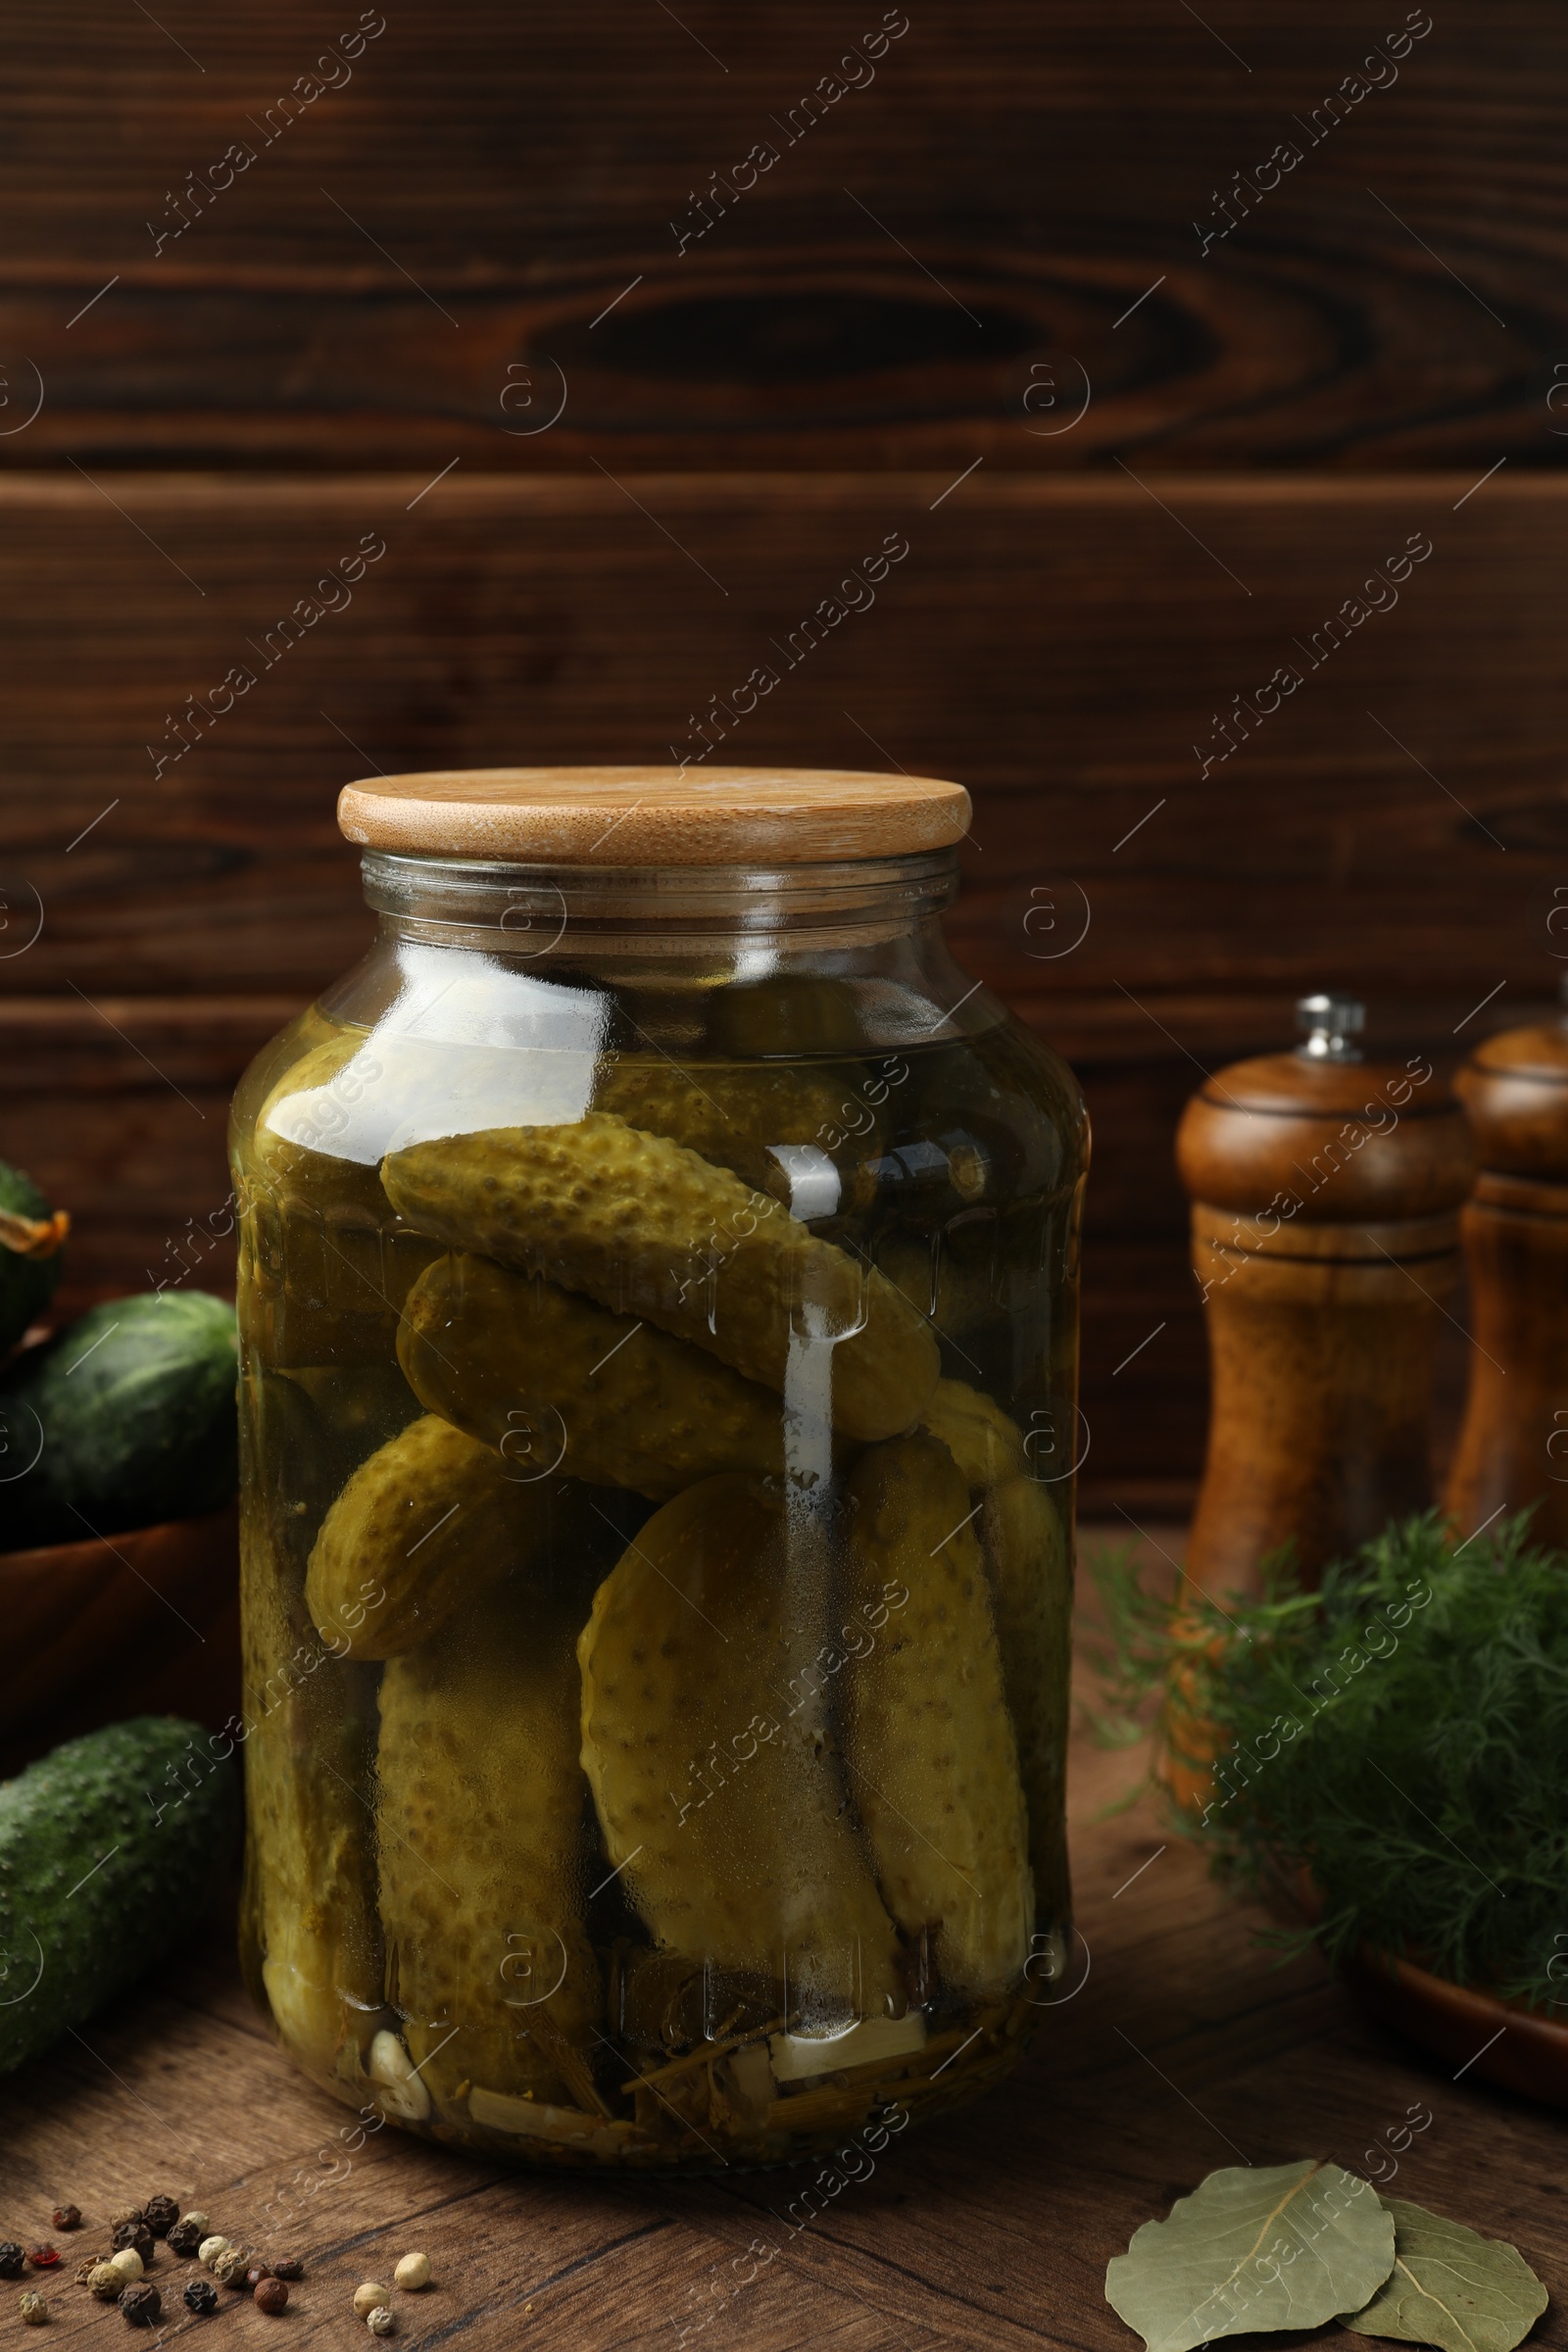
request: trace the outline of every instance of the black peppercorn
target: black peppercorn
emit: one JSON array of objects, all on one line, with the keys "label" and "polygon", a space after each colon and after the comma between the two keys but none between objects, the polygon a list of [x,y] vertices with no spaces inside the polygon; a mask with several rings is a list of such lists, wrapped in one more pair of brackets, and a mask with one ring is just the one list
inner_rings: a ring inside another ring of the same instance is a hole
[{"label": "black peppercorn", "polygon": [[271,2265],[271,2272],[274,2277],[287,2281],[299,2280],[304,2275],[304,2264],[298,2257],[283,2256],[274,2259]]},{"label": "black peppercorn", "polygon": [[168,2231],[167,2242],[171,2251],[179,2257],[188,2259],[196,2256],[204,2234],[201,2225],[182,2219],[173,2224]]},{"label": "black peppercorn", "polygon": [[24,2258],[23,2247],[14,2241],[0,2241],[0,2278],[15,2278],[22,2276]]},{"label": "black peppercorn", "polygon": [[209,2316],[219,2307],[220,2298],[217,2288],[209,2278],[196,2278],[191,2279],[185,2287],[183,2297],[186,2306],[194,2315]]},{"label": "black peppercorn", "polygon": [[127,2287],[120,2297],[119,2306],[127,2325],[138,2327],[154,2327],[161,2317],[161,2296],[158,2287],[149,2282],[138,2282]]},{"label": "black peppercorn", "polygon": [[154,2257],[154,2238],[144,2222],[127,2220],[120,2224],[112,2232],[112,2244],[116,2251],[133,2247],[145,2265]]},{"label": "black peppercorn", "polygon": [[143,2222],[155,2238],[164,2237],[180,2215],[176,2200],[161,2192],[149,2198],[143,2207],[142,2216]]}]

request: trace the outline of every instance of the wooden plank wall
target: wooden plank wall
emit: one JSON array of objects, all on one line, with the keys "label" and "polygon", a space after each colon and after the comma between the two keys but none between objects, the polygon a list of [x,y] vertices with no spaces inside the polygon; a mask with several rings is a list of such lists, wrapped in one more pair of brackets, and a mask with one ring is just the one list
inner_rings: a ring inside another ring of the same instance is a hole
[{"label": "wooden plank wall", "polygon": [[[1568,26],[1534,5],[1405,8],[956,5],[745,11],[611,0],[592,13],[281,6],[137,11],[90,0],[68,21],[14,13],[2,27],[0,199],[21,230],[0,254],[0,790],[4,790],[0,1153],[22,1159],[77,1207],[73,1297],[140,1284],[220,1209],[222,1102],[251,1051],[368,935],[332,795],[370,767],[661,756],[891,529],[911,549],[885,586],[724,745],[724,757],[955,773],[977,797],[957,952],[1075,1058],[1097,1121],[1085,1326],[1097,1496],[1179,1509],[1200,1461],[1205,1392],[1169,1138],[1198,1069],[1285,1038],[1293,994],[1326,984],[1365,990],[1378,1035],[1449,1054],[1555,989],[1549,915],[1568,877],[1568,807],[1561,778],[1568,289],[1560,122]],[[215,724],[188,715],[366,534],[386,548],[334,610]],[[1302,683],[1264,724],[1223,722],[1286,662]],[[1365,615],[1331,657],[1315,632],[1351,598]]]}]

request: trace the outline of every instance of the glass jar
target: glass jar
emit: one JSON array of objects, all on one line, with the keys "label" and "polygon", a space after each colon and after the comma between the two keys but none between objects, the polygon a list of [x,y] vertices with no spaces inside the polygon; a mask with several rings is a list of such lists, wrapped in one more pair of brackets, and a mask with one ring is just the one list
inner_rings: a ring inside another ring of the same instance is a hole
[{"label": "glass jar", "polygon": [[1063,1797],[1077,1407],[1076,1268],[1088,1125],[1069,1070],[950,959],[940,933],[969,805],[960,787],[902,777],[569,769],[385,779],[346,791],[340,810],[380,923],[372,952],[258,1056],[235,1097],[231,1152],[242,1217],[244,1715],[249,1829],[243,1937],[250,1982],[295,2059],[336,2096],[436,2138],[539,2164],[696,2171],[790,2161],[949,2107],[1010,2068],[1062,1981],[1070,1930]]}]

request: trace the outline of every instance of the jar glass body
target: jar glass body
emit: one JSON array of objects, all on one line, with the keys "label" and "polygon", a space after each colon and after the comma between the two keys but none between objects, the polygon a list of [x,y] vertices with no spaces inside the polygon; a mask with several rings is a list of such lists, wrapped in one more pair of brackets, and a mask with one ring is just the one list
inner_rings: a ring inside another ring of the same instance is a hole
[{"label": "jar glass body", "polygon": [[951,962],[940,934],[952,854],[770,870],[515,868],[371,854],[365,865],[381,931],[371,954],[258,1057],[235,1097],[231,1149],[242,1221],[244,1742],[249,1831],[242,1939],[251,1983],[297,2061],[364,2116],[537,2164],[693,2170],[789,2161],[945,2108],[1009,2068],[1063,1982],[1070,1932],[1063,1813],[1077,1388],[1077,1230],[1088,1146],[1081,1097],[1067,1068]]}]

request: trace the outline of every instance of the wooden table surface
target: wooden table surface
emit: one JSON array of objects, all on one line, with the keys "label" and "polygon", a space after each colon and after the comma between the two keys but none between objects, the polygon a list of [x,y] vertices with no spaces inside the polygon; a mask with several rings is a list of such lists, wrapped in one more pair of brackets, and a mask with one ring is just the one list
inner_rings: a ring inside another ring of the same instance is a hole
[{"label": "wooden table surface", "polygon": [[[161,2189],[208,2212],[215,2230],[307,2264],[282,2321],[230,2294],[213,2322],[191,2320],[179,2295],[192,2267],[162,2252],[151,2276],[164,2287],[167,2333],[211,2327],[249,2343],[364,2343],[349,2298],[362,2278],[387,2279],[400,2253],[422,2246],[435,2268],[430,2291],[399,2298],[399,2342],[477,2352],[534,2342],[576,2352],[703,2344],[703,2352],[777,2352],[810,2343],[848,2352],[1055,2345],[1137,2352],[1102,2295],[1105,2262],[1215,2166],[1320,2156],[1362,2171],[1398,2166],[1387,2188],[1517,2243],[1554,2296],[1532,2343],[1568,2347],[1568,2229],[1562,2118],[1461,2080],[1368,2023],[1312,1955],[1282,1967],[1251,1938],[1257,1921],[1217,1892],[1191,1847],[1168,1838],[1150,1799],[1111,1820],[1096,1817],[1143,1769],[1142,1751],[1102,1752],[1080,1737],[1071,1788],[1082,1989],[1045,2015],[1035,2050],[1016,2076],[974,2109],[897,2143],[801,2229],[785,2210],[811,2179],[810,2168],[676,2184],[507,2173],[383,2130],[351,2152],[352,2118],[295,2073],[243,1994],[226,1936],[217,1935],[6,2084],[0,2098],[0,2234],[35,2243],[62,2199],[87,2217],[46,2288],[59,2334],[122,2342],[121,2318],[72,2282],[77,2260],[108,2241],[107,2213]],[[1388,2144],[1412,2110],[1432,2118],[1396,2159]],[[0,2332],[14,2330],[20,2285],[0,2284]]]}]

